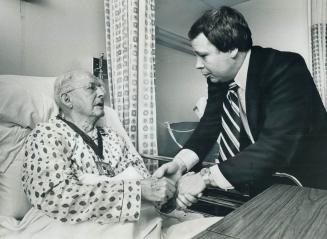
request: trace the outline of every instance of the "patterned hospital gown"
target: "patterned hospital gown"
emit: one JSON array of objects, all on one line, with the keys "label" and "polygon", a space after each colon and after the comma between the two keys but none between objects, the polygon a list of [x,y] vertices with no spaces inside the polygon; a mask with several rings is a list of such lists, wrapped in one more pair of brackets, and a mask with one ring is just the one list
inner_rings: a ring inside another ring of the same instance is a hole
[{"label": "patterned hospital gown", "polygon": [[[107,175],[111,172],[112,177],[124,171],[127,167],[132,166],[144,177],[148,178],[149,174],[141,158],[135,151],[130,149],[122,137],[109,128],[104,128],[101,132],[103,140],[103,152],[104,158],[102,162],[90,147],[84,142],[82,138],[65,123],[58,119],[51,119],[49,123],[38,124],[28,137],[26,143],[25,160],[23,164],[23,174],[22,178],[24,190],[32,205],[51,217],[62,222],[75,223],[86,221],[94,221],[100,223],[135,221],[140,218],[141,196],[140,180],[103,181],[93,185],[82,184],[78,177],[85,173],[99,175],[103,174]],[[95,129],[92,135],[88,135],[93,139],[97,139],[97,133]],[[96,162],[100,162],[102,167],[97,166]]]}]

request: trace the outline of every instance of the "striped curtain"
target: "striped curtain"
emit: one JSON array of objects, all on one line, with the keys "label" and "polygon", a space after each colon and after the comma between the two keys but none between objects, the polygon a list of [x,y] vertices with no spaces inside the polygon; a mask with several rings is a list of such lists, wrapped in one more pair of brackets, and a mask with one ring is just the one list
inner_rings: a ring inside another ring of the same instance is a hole
[{"label": "striped curtain", "polygon": [[[109,96],[111,107],[116,110],[125,129],[139,152],[144,154],[157,155],[157,145],[156,112],[154,78],[155,52],[155,31],[154,0],[104,0],[105,12],[106,44],[106,49],[108,68]],[[145,161],[146,165],[151,172],[157,168],[157,162],[151,161]]]},{"label": "striped curtain", "polygon": [[327,0],[310,0],[311,14],[311,34],[312,56],[312,69],[313,77],[322,99],[325,107],[327,110],[327,33]]}]

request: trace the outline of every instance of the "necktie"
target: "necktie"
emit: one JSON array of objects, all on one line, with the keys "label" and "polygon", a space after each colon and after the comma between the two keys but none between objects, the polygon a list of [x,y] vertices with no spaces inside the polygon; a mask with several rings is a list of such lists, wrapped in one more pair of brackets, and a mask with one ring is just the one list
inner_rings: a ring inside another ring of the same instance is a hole
[{"label": "necktie", "polygon": [[218,156],[219,161],[223,160],[224,161],[236,155],[240,150],[240,136],[242,123],[240,115],[239,100],[237,92],[238,86],[233,80],[229,85],[229,89],[228,90],[225,98],[223,102],[223,110],[221,115],[221,119],[222,129],[219,135],[217,140],[219,147],[219,158]]}]

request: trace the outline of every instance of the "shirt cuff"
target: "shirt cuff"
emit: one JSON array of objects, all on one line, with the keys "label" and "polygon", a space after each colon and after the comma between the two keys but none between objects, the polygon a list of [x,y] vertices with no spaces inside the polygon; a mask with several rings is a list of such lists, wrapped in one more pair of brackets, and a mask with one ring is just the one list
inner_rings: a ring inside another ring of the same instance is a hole
[{"label": "shirt cuff", "polygon": [[219,168],[218,165],[213,165],[215,166],[210,167],[210,179],[212,186],[217,186],[220,188],[225,190],[234,189],[234,188],[225,177],[224,177]]},{"label": "shirt cuff", "polygon": [[197,154],[193,151],[189,149],[183,149],[175,156],[173,161],[175,161],[181,168],[186,167],[187,172],[199,162],[199,158]]}]

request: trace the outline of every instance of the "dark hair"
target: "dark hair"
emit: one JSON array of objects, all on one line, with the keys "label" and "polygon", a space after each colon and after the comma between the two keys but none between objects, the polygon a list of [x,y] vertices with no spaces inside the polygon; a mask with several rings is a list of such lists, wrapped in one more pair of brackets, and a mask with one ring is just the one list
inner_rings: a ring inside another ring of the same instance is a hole
[{"label": "dark hair", "polygon": [[246,21],[241,13],[236,10],[229,7],[224,6],[217,9],[208,10],[193,24],[188,33],[189,40],[192,40],[197,37],[202,32],[212,44],[220,51],[225,52],[238,48],[239,51],[245,51],[249,50],[252,46],[251,30],[250,30]]}]

